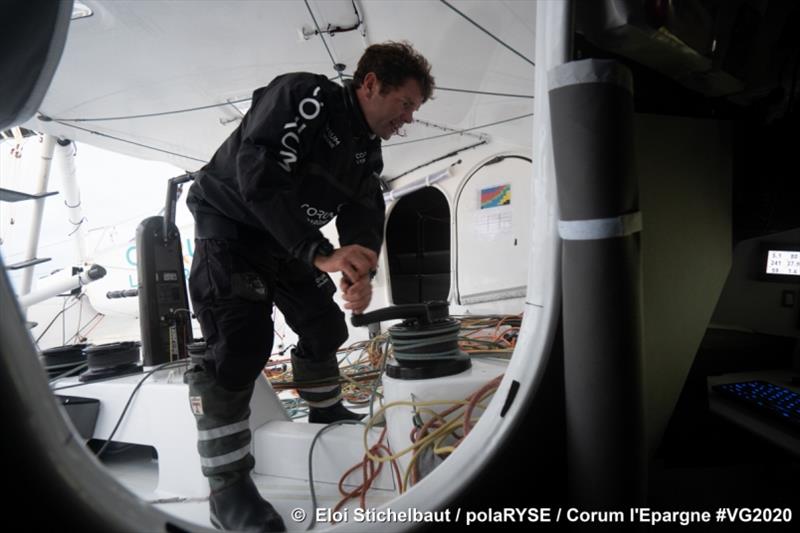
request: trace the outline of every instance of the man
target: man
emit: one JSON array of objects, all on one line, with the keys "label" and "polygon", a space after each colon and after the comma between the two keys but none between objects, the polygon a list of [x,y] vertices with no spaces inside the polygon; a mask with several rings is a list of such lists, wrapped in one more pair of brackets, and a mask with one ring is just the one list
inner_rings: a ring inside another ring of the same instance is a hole
[{"label": "man", "polygon": [[[342,87],[321,75],[298,73],[282,75],[254,93],[252,106],[238,127],[197,174],[187,200],[196,221],[196,244],[189,283],[192,302],[208,346],[206,362],[187,371],[191,406],[198,425],[198,445],[204,475],[209,479],[211,520],[218,529],[284,531],[284,524],[274,508],[261,498],[249,474],[255,463],[250,451],[249,402],[256,379],[270,356],[273,341],[272,304],[276,304],[300,339],[292,355],[293,372],[301,397],[309,403],[309,423],[362,418],[342,406],[336,352],[348,335],[343,313],[331,299],[336,290],[328,273],[341,272],[344,307],[358,315],[371,303],[371,279],[382,243],[385,207],[377,178],[382,170],[380,139],[387,140],[413,119],[413,114],[431,95],[433,84],[429,63],[407,43],[388,43],[370,46],[360,59],[352,82]],[[318,229],[335,217],[341,247],[336,250]]]}]

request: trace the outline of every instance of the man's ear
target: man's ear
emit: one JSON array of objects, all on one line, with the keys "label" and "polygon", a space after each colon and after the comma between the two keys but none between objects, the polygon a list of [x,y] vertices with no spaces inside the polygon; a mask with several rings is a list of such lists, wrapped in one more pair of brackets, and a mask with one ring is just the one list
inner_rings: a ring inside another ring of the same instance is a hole
[{"label": "man's ear", "polygon": [[367,98],[379,94],[380,90],[380,82],[374,72],[370,72],[365,75],[362,84],[364,87]]}]

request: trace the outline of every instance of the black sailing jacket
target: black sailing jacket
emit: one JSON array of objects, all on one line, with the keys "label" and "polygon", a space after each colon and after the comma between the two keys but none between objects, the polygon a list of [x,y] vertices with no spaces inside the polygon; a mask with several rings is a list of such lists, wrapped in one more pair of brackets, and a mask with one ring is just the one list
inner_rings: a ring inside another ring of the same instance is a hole
[{"label": "black sailing jacket", "polygon": [[209,163],[197,172],[187,202],[199,223],[204,214],[222,216],[248,228],[264,232],[264,246],[273,255],[284,258],[287,254],[308,262],[308,250],[324,238],[319,229],[335,217],[341,245],[359,244],[379,252],[382,243],[385,206],[377,178],[383,167],[379,138],[371,133],[356,98],[355,90],[349,83],[342,87],[328,80],[325,76],[306,73],[284,74],[253,93],[252,105],[239,126],[218,149]]}]

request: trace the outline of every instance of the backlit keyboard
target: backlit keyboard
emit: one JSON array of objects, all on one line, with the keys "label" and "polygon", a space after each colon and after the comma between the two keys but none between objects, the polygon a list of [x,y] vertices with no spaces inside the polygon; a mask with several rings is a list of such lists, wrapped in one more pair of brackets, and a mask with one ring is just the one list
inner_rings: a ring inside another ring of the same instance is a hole
[{"label": "backlit keyboard", "polygon": [[739,401],[785,422],[796,429],[800,429],[800,394],[784,387],[778,386],[768,382],[757,380],[743,382],[714,385],[711,389],[725,396]]}]

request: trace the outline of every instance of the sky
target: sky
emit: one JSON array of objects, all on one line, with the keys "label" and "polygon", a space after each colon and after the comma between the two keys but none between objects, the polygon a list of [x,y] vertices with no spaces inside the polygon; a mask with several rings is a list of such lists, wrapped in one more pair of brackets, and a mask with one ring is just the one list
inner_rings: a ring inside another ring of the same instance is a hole
[{"label": "sky", "polygon": [[[137,224],[146,217],[157,215],[164,206],[167,180],[184,172],[166,163],[148,161],[119,154],[85,144],[78,144],[76,159],[76,173],[81,196],[81,206],[85,220],[80,230],[84,232],[87,244],[87,256],[92,258],[108,249],[133,240]],[[52,261],[36,266],[34,280],[50,274],[54,270],[71,266],[75,258],[73,239],[69,234],[75,229],[69,222],[63,194],[46,198],[38,257],[52,257]],[[28,137],[21,144],[11,141],[0,142],[0,187],[30,193],[35,192],[41,149],[39,137]],[[5,265],[23,261],[28,240],[34,201],[0,203],[0,249]],[[63,179],[59,167],[53,164],[47,191],[63,191]],[[191,221],[191,216],[182,201],[177,215],[179,225],[184,221]],[[11,272],[12,283],[18,283],[21,278],[20,271]]]}]

